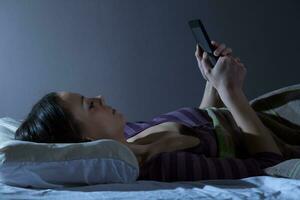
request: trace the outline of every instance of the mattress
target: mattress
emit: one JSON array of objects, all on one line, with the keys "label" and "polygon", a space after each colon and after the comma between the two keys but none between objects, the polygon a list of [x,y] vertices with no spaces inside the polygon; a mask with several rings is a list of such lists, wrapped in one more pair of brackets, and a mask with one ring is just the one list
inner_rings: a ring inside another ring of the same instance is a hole
[{"label": "mattress", "polygon": [[299,199],[300,195],[300,180],[291,179],[267,176],[257,176],[242,179],[206,180],[190,182],[169,182],[147,181],[139,181],[129,184],[103,184],[77,187],[56,189],[37,189],[21,188],[0,184],[0,199],[73,199],[71,200],[92,199],[148,199],[252,199]]}]

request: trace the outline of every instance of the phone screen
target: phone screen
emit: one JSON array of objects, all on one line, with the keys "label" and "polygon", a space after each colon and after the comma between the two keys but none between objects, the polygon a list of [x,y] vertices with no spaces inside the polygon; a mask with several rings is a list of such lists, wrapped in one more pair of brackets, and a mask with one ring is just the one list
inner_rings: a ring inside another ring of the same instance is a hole
[{"label": "phone screen", "polygon": [[196,20],[191,20],[189,21],[189,25],[195,38],[197,43],[199,44],[202,49],[208,53],[208,56],[212,64],[213,64],[214,66],[218,59],[218,57],[214,56],[213,51],[214,51],[214,47],[212,46],[211,41],[200,19],[194,19]]},{"label": "phone screen", "polygon": [[203,50],[207,52],[208,53],[213,53],[208,43],[208,42],[205,37],[200,27],[193,27],[192,30],[194,34],[194,36],[197,42]]}]

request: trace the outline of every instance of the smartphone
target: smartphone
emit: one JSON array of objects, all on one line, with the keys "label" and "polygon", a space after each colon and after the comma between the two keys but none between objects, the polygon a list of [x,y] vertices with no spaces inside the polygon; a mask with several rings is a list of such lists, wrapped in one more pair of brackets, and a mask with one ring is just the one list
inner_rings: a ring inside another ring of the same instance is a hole
[{"label": "smartphone", "polygon": [[191,29],[197,43],[203,50],[207,52],[209,58],[213,65],[215,65],[218,59],[218,57],[213,54],[213,53],[215,49],[213,45],[212,46],[211,41],[203,24],[200,19],[193,19],[195,20],[190,20],[188,23]]}]

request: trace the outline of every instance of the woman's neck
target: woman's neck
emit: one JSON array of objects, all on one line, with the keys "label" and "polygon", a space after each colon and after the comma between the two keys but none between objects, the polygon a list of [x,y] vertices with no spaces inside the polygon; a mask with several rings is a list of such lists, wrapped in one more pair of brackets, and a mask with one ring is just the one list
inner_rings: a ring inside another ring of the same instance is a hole
[{"label": "woman's neck", "polygon": [[127,143],[122,143],[124,144],[133,152],[137,159],[140,166],[145,162],[146,159],[147,161],[148,155],[150,155],[151,148],[150,145],[146,144],[146,145],[137,144],[126,142]]},{"label": "woman's neck", "polygon": [[147,153],[149,149],[149,145],[144,145],[131,143],[129,142],[124,142],[126,143],[122,143],[124,144],[129,148],[132,150],[135,155],[143,155]]},{"label": "woman's neck", "polygon": [[137,159],[140,165],[141,165],[148,156],[149,155],[152,148],[151,144],[137,144],[133,142],[127,142],[126,138],[125,136],[120,138],[117,140],[126,146],[133,152]]}]

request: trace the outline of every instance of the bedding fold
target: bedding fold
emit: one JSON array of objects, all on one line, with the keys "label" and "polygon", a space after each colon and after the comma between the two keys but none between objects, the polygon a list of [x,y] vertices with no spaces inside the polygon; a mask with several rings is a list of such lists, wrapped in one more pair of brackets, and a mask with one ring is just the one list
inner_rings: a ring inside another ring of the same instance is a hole
[{"label": "bedding fold", "polygon": [[[256,112],[258,116],[265,126],[271,130],[273,134],[272,135],[283,154],[286,159],[300,158],[300,84],[298,84],[278,89],[260,96],[250,101],[250,105]],[[236,123],[233,117],[228,109],[224,107],[222,108],[209,107],[204,109],[206,110],[213,121],[213,125],[216,131],[217,135],[220,157],[233,157],[238,156],[238,151],[234,150],[238,148],[243,148],[243,132]]]}]

